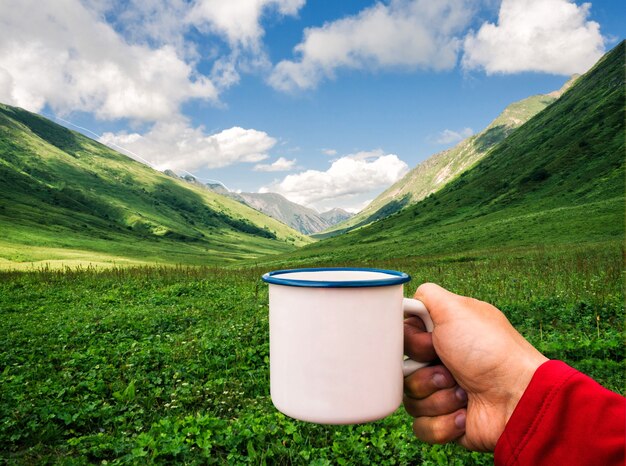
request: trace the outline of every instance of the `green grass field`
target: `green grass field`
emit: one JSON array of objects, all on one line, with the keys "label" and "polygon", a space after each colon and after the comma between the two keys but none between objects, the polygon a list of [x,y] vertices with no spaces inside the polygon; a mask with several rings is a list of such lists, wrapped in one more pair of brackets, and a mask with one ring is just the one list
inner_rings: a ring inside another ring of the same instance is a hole
[{"label": "green grass field", "polygon": [[[353,426],[322,426],[292,420],[275,411],[269,398],[267,288],[259,278],[269,264],[237,269],[184,267],[41,270],[34,272],[0,272],[0,462],[8,464],[142,464],[155,463],[210,464],[422,464],[431,465],[492,464],[491,455],[466,452],[454,445],[429,447],[413,438],[410,417],[400,408],[394,415],[375,423]],[[549,357],[562,359],[610,388],[623,393],[625,385],[623,331],[624,324],[623,249],[620,242],[593,246],[501,250],[472,256],[438,256],[370,261],[366,265],[404,270],[413,276],[404,293],[411,295],[419,283],[432,280],[456,292],[487,300],[502,309],[520,332]]]}]

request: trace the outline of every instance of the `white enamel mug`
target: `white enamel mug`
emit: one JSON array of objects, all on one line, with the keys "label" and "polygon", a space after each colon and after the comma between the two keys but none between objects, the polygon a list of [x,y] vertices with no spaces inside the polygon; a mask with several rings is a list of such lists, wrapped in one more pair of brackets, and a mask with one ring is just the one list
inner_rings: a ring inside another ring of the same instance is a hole
[{"label": "white enamel mug", "polygon": [[279,411],[295,419],[324,424],[354,424],[378,420],[394,412],[401,405],[403,393],[403,377],[428,364],[403,359],[403,311],[419,316],[424,322],[428,331],[432,331],[432,320],[421,301],[403,298],[403,284],[411,280],[407,274],[396,271],[360,268],[285,269],[267,273],[262,278],[269,286],[270,366],[270,386],[272,402]]}]

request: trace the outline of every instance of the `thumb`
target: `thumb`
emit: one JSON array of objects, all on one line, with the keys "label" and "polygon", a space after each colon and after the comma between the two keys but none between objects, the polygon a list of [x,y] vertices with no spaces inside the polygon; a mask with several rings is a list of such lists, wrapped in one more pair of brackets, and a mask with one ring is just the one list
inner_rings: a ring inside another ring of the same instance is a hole
[{"label": "thumb", "polygon": [[449,305],[463,299],[462,296],[455,294],[436,284],[432,283],[424,283],[418,287],[415,294],[415,298],[421,301],[427,309],[433,321],[435,327],[440,324],[449,319],[451,310],[454,307]]}]

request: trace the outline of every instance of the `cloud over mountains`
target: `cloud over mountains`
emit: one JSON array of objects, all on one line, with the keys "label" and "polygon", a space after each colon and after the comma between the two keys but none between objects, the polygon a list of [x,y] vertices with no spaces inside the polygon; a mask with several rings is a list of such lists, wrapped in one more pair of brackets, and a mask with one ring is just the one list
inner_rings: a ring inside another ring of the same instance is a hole
[{"label": "cloud over mountains", "polygon": [[363,196],[367,196],[373,190],[384,188],[394,183],[408,172],[409,167],[394,154],[385,154],[381,149],[369,152],[361,152],[344,156],[333,161],[327,170],[308,170],[295,174],[288,175],[281,181],[277,181],[261,188],[259,192],[278,192],[293,202],[321,210],[325,210],[342,198],[355,205],[361,205]]},{"label": "cloud over mountains", "polygon": [[239,163],[256,163],[268,158],[268,151],[276,144],[276,140],[265,132],[237,127],[233,127],[208,136],[202,127],[193,128],[184,121],[180,121],[156,123],[146,134],[132,133],[106,133],[101,136],[100,141],[117,149],[122,149],[135,158],[147,160],[158,170],[191,171],[201,168],[217,168]]}]

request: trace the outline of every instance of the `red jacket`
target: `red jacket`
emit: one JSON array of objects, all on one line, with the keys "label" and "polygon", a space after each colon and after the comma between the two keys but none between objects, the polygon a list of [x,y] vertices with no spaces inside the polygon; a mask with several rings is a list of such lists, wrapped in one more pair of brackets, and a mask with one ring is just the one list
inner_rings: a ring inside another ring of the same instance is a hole
[{"label": "red jacket", "polygon": [[495,448],[495,464],[499,466],[548,465],[566,466],[595,465],[602,466],[625,465],[626,425],[626,398],[604,388],[590,378],[559,361],[548,361],[538,368],[507,424]]}]

